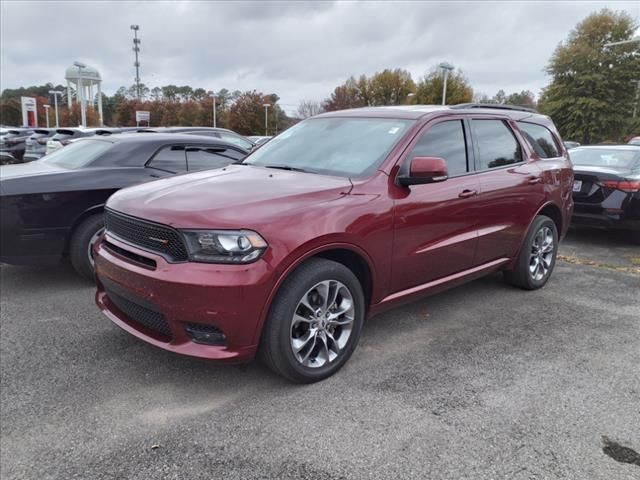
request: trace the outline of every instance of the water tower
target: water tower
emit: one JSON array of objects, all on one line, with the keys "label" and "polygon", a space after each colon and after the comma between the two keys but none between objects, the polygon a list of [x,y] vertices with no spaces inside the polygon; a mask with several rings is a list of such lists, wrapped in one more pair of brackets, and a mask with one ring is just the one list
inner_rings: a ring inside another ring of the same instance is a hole
[{"label": "water tower", "polygon": [[102,97],[101,92],[101,77],[99,72],[94,68],[83,64],[79,62],[74,62],[74,64],[67,68],[65,74],[65,78],[67,82],[67,92],[69,109],[71,108],[73,99],[71,92],[71,85],[73,84],[77,93],[76,97],[76,101],[80,102],[82,115],[82,126],[86,127],[86,104],[88,99],[90,105],[95,108],[95,103],[94,86],[96,89],[100,125],[103,125]]}]

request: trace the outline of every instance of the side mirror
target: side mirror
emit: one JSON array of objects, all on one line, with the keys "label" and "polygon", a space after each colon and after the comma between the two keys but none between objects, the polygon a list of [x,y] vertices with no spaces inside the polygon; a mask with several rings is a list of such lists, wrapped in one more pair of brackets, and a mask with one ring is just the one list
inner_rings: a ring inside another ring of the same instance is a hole
[{"label": "side mirror", "polygon": [[409,167],[409,173],[398,176],[397,179],[399,184],[405,186],[439,182],[447,180],[448,176],[448,170],[447,165],[444,159],[437,157],[414,157],[411,161]]}]

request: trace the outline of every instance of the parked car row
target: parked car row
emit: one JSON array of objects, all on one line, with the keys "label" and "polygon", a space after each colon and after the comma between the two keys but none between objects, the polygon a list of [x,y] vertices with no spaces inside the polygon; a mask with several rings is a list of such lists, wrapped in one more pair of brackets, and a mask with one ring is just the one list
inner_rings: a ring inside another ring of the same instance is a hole
[{"label": "parked car row", "polygon": [[249,150],[253,149],[257,144],[247,138],[227,129],[207,127],[163,127],[159,128],[137,127],[125,127],[119,128],[101,127],[99,128],[59,128],[55,129],[45,128],[24,128],[8,129],[0,135],[0,164],[12,164],[36,160],[44,156],[60,149],[77,139],[97,135],[109,135],[121,133],[184,133],[209,136],[230,142],[244,149]]}]

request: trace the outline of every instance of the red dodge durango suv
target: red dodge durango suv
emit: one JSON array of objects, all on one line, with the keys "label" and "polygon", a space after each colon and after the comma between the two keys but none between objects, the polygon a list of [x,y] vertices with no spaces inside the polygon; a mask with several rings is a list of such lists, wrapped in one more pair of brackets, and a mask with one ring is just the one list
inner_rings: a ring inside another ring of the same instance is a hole
[{"label": "red dodge durango suv", "polygon": [[325,113],[298,123],[249,155],[242,164],[155,181],[116,192],[108,201],[105,216],[106,231],[95,247],[98,307],[118,326],[148,343],[173,352],[213,360],[236,362],[249,361],[258,353],[273,370],[295,382],[314,382],[337,372],[354,352],[365,319],[389,307],[501,270],[507,282],[527,290],[543,287],[553,271],[559,240],[567,230],[571,216],[573,175],[568,155],[550,118],[517,107],[468,105],[450,106],[375,107]]}]

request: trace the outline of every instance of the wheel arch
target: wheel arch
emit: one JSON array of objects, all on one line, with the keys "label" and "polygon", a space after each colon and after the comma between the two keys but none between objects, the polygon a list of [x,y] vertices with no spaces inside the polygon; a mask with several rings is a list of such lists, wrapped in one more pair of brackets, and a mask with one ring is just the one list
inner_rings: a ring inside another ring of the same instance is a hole
[{"label": "wheel arch", "polygon": [[275,298],[280,288],[286,279],[298,268],[307,261],[313,258],[322,258],[338,262],[350,269],[358,279],[362,287],[365,298],[365,317],[370,308],[375,284],[375,272],[372,260],[366,252],[356,245],[347,243],[334,243],[310,250],[300,256],[287,267],[279,277],[271,290],[266,303],[263,307],[255,337],[255,344],[261,338],[265,324]]},{"label": "wheel arch", "polygon": [[94,215],[101,214],[104,212],[105,204],[104,203],[92,206],[86,209],[75,218],[68,233],[65,243],[63,254],[68,256],[69,250],[69,245],[74,234],[78,226],[84,221],[88,218]]},{"label": "wheel arch", "polygon": [[537,216],[544,215],[550,218],[556,226],[558,233],[558,237],[560,240],[562,233],[562,228],[565,226],[563,222],[562,211],[558,205],[551,201],[547,201],[540,206],[529,222],[520,242],[517,252],[508,264],[503,268],[506,270],[512,269],[515,264],[522,249],[523,244],[530,229],[532,224]]}]

